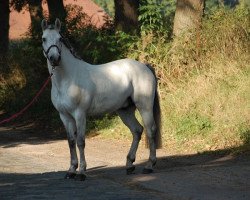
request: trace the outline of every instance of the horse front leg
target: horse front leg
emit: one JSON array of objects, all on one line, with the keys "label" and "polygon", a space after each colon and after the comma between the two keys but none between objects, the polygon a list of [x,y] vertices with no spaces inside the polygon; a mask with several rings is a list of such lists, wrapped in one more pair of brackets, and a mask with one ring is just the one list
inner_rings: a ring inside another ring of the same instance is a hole
[{"label": "horse front leg", "polygon": [[85,155],[85,151],[84,153],[85,145],[85,140],[86,122],[86,115],[82,113],[76,117],[77,136],[77,146],[79,150],[80,162],[78,175],[77,173],[76,178],[77,179],[81,181],[84,181],[86,177],[86,173],[85,175],[87,164],[86,165]]},{"label": "horse front leg", "polygon": [[76,175],[76,170],[78,167],[78,160],[76,150],[76,123],[74,119],[70,116],[66,114],[60,114],[60,117],[65,127],[67,133],[68,143],[70,151],[70,166],[68,171],[66,175],[65,174],[65,179],[71,179],[75,177]]}]

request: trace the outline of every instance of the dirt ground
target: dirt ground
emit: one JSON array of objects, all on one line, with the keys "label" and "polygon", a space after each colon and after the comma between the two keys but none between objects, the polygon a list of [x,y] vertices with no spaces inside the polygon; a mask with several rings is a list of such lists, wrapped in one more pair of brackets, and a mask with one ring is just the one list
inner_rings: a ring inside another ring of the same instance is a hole
[{"label": "dirt ground", "polygon": [[145,162],[148,156],[148,150],[141,145],[138,150],[136,164],[137,166],[134,174],[127,175],[124,167],[127,153],[130,145],[130,141],[103,139],[98,136],[88,138],[86,141],[87,179],[83,182],[63,179],[65,173],[69,166],[69,152],[65,134],[54,133],[51,131],[34,130],[33,126],[24,126],[14,128],[8,127],[0,127],[0,199],[90,199],[99,200],[108,199],[112,200],[119,199],[172,199],[176,200],[197,199],[233,199],[237,200],[244,199],[250,199],[250,154],[246,153],[237,155],[232,155],[229,151],[225,150],[191,155],[177,155],[169,149],[162,149],[157,152],[158,158],[158,162],[154,173],[147,175],[141,173]]}]

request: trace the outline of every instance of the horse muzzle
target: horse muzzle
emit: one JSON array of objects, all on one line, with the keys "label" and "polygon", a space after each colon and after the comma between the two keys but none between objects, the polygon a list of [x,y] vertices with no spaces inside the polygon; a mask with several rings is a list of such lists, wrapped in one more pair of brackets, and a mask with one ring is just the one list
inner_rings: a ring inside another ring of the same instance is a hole
[{"label": "horse muzzle", "polygon": [[51,56],[49,57],[49,61],[52,66],[59,66],[61,59],[61,55],[60,55],[56,57],[55,56]]},{"label": "horse muzzle", "polygon": [[54,67],[59,65],[61,60],[61,49],[58,49],[60,48],[56,45],[51,45],[46,51],[43,49],[44,54],[49,61],[52,66]]}]

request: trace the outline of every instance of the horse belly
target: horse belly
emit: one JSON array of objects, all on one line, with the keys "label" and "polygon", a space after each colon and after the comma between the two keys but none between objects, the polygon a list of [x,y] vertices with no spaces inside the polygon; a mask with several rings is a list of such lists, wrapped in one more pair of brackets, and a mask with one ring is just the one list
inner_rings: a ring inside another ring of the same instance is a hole
[{"label": "horse belly", "polygon": [[126,92],[122,94],[121,93],[108,96],[96,96],[93,100],[91,105],[88,111],[88,114],[92,116],[105,114],[106,113],[110,113],[115,111],[127,104],[127,99],[130,97],[129,92]]}]

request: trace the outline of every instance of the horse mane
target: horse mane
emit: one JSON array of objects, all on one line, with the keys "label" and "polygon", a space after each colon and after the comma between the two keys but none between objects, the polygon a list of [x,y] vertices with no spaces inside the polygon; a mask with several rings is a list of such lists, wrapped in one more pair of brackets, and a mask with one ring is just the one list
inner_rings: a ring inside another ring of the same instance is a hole
[{"label": "horse mane", "polygon": [[68,49],[74,57],[80,60],[82,60],[82,59],[78,54],[69,41],[69,39],[64,36],[60,33],[62,39],[62,43],[67,47],[65,48],[69,48]]}]

